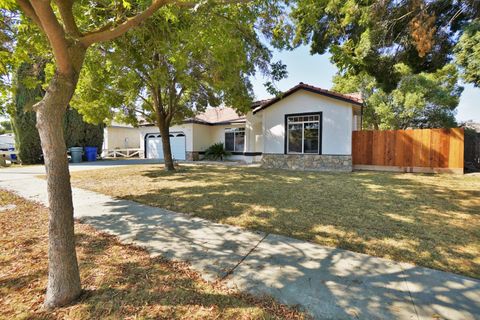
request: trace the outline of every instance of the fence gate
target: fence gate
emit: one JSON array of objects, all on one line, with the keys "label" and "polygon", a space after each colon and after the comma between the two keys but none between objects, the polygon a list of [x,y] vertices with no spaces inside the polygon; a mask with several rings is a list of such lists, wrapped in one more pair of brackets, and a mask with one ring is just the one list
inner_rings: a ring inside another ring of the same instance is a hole
[{"label": "fence gate", "polygon": [[411,172],[440,172],[463,173],[464,161],[464,128],[453,128],[451,129],[424,129],[402,130],[370,131],[354,131],[352,139],[352,156],[353,168],[359,170],[377,170]]}]

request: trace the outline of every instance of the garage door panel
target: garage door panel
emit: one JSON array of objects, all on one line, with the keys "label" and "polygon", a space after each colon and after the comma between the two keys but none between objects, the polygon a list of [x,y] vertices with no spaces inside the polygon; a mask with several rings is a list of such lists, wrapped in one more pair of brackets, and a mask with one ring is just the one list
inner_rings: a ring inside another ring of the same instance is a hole
[{"label": "garage door panel", "polygon": [[[184,133],[171,133],[170,136],[170,142],[172,157],[177,160],[186,160],[186,139]],[[147,141],[146,145],[147,149],[147,158],[152,159],[164,159],[163,148],[161,138],[157,135],[147,135]]]},{"label": "garage door panel", "polygon": [[179,160],[185,160],[185,145],[186,145],[185,141],[185,137],[184,136],[182,137],[171,137],[170,140],[171,149],[173,158]]}]

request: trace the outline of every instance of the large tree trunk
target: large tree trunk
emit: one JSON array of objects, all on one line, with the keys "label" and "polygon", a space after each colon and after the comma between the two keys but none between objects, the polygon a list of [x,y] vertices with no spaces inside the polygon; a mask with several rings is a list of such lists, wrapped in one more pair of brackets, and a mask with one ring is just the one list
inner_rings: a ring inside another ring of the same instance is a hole
[{"label": "large tree trunk", "polygon": [[165,170],[168,171],[174,171],[175,169],[172,155],[170,142],[169,131],[169,125],[164,122],[166,121],[158,121],[158,125],[162,140],[162,145],[164,158]]},{"label": "large tree trunk", "polygon": [[[49,218],[48,279],[45,307],[52,308],[68,304],[75,300],[81,293],[81,285],[75,247],[73,204],[67,155],[63,129],[63,121],[66,110],[74,92],[78,78],[78,72],[69,78],[56,73],[51,81],[44,98],[34,106],[37,113],[37,126],[39,133],[44,157],[47,176],[47,187],[49,206]],[[77,62],[81,64],[85,53],[80,51],[77,57]]]}]

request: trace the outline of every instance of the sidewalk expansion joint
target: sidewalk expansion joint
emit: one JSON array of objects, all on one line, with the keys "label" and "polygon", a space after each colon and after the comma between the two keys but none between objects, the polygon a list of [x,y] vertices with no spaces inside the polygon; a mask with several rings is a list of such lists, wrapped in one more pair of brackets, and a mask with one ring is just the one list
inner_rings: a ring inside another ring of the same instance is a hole
[{"label": "sidewalk expansion joint", "polygon": [[235,269],[254,251],[266,237],[270,235],[270,233],[266,233],[258,242],[258,243],[249,250],[247,254],[240,259],[239,262],[222,277],[221,276],[220,281],[224,281],[227,277],[234,273]]},{"label": "sidewalk expansion joint", "polygon": [[402,271],[402,274],[405,276],[404,279],[403,279],[408,291],[409,296],[415,312],[417,320],[418,319],[420,319],[419,315],[418,314],[414,300],[411,292],[409,288],[408,283],[406,278],[407,274],[406,274],[404,269],[402,265],[400,263],[400,267]]}]

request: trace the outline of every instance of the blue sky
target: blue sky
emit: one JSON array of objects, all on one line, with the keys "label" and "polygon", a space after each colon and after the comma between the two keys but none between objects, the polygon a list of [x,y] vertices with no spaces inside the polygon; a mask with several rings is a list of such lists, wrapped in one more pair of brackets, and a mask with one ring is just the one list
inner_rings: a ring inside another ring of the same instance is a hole
[{"label": "blue sky", "polygon": [[[336,67],[330,63],[328,55],[310,55],[308,47],[304,46],[292,51],[274,51],[274,61],[280,60],[287,65],[287,69],[289,73],[288,78],[282,80],[278,85],[278,90],[285,91],[301,82],[321,87],[326,89],[330,89],[332,85],[332,78],[336,71]],[[457,121],[475,120],[480,123],[480,88],[475,88],[471,85],[463,85],[465,89],[461,97],[460,103],[457,109]],[[262,84],[266,81],[260,76],[253,79],[254,91],[257,99],[262,99],[270,97]]]}]

